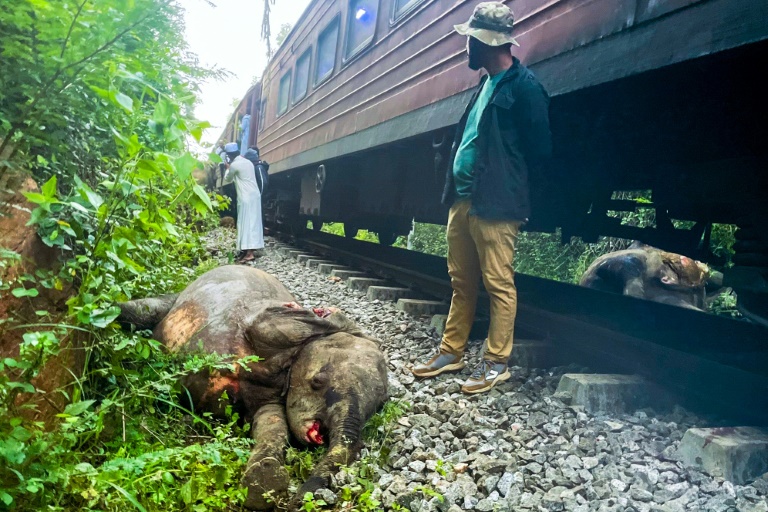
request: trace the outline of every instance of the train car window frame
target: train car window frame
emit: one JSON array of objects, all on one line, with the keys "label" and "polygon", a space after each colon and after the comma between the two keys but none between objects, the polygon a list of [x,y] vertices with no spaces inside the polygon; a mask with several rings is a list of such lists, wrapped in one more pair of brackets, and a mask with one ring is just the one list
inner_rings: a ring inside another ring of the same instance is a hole
[{"label": "train car window frame", "polygon": [[258,121],[258,132],[261,132],[266,126],[266,121],[267,117],[266,114],[267,102],[267,98],[264,98],[260,103],[260,109]]},{"label": "train car window frame", "polygon": [[[312,71],[312,47],[308,47],[299,57],[296,61],[291,95],[291,101],[293,105],[297,104],[304,99],[308,95],[310,88],[310,75]],[[305,57],[307,59],[306,70],[306,81],[303,92],[297,96],[296,89],[299,83],[300,69],[300,65]]]},{"label": "train car window frame", "polygon": [[[316,55],[314,66],[313,75],[314,80],[313,83],[315,87],[321,84],[330,78],[334,73],[336,66],[339,38],[341,30],[341,21],[340,16],[336,15],[334,19],[327,24],[320,33],[317,40],[315,56]],[[325,74],[321,76],[318,74],[320,70],[319,67],[321,63],[321,54],[323,38],[331,31],[336,30],[336,34],[335,41],[333,45],[333,65]]]},{"label": "train car window frame", "polygon": [[344,36],[343,55],[343,64],[347,64],[360,55],[368,48],[369,48],[375,39],[377,30],[377,24],[381,5],[381,0],[372,0],[376,7],[375,19],[373,21],[373,31],[369,37],[362,41],[353,49],[349,49],[351,29],[353,21],[357,16],[352,14],[353,3],[361,0],[349,0],[347,4],[347,17],[346,28]]},{"label": "train car window frame", "polygon": [[[291,107],[291,99],[292,73],[293,69],[289,69],[280,79],[278,84],[277,117],[284,115]],[[283,96],[283,82],[287,79],[288,81],[287,89],[285,91],[285,98]],[[282,108],[282,99],[285,99],[285,108]]]},{"label": "train car window frame", "polygon": [[401,4],[399,8],[397,7],[401,0],[392,0],[392,11],[390,21],[390,27],[395,25],[404,19],[410,14],[415,11],[417,7],[425,2],[427,0],[403,0],[404,4]]}]

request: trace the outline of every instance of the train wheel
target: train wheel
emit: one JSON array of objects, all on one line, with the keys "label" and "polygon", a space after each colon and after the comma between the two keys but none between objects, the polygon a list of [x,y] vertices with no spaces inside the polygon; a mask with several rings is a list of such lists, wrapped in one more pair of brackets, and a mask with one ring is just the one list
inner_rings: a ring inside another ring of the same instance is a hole
[{"label": "train wheel", "polygon": [[394,232],[385,232],[381,231],[377,233],[378,235],[380,245],[385,245],[390,246],[394,244],[398,238],[398,234]]},{"label": "train wheel", "polygon": [[351,223],[344,223],[344,234],[345,238],[349,239],[353,239],[354,238],[358,235],[359,229],[358,227]]}]

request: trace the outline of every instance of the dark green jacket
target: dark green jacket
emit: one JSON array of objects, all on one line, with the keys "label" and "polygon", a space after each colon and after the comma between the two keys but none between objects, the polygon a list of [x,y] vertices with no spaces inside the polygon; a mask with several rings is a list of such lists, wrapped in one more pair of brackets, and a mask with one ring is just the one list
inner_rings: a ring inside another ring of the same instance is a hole
[{"label": "dark green jacket", "polygon": [[[472,206],[470,213],[484,219],[525,221],[531,216],[530,195],[530,181],[544,175],[552,157],[552,145],[549,118],[549,95],[531,72],[515,58],[512,66],[498,84],[480,120],[477,143],[477,158],[473,171],[473,182],[471,194]],[[449,163],[442,202],[450,207],[456,199],[456,191],[453,174],[453,164],[457,149],[460,144],[468,116],[487,77],[480,81],[480,86],[469,103],[458,125]]]}]

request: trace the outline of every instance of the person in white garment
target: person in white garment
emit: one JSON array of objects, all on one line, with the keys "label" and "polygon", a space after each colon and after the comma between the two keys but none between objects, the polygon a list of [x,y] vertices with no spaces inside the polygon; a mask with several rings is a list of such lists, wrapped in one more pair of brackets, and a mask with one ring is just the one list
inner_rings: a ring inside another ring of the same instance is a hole
[{"label": "person in white garment", "polygon": [[223,184],[228,184],[234,182],[237,194],[237,252],[245,252],[238,262],[245,263],[254,261],[257,256],[256,251],[261,252],[264,246],[261,206],[261,194],[256,177],[254,164],[240,155],[237,142],[232,142],[225,145],[225,150],[229,162],[227,171],[224,177]]}]

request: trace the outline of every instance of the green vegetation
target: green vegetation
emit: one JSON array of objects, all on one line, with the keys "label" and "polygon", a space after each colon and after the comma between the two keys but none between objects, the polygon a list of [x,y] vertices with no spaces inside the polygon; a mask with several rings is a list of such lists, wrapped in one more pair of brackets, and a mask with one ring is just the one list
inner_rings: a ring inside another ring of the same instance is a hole
[{"label": "green vegetation", "polygon": [[[324,223],[321,231],[327,233],[339,236],[345,236],[344,227],[344,223]],[[355,239],[365,241],[376,243],[379,243],[378,235],[376,233],[361,229],[356,236]]]},{"label": "green vegetation", "polygon": [[[519,272],[558,281],[577,283],[588,267],[598,256],[627,248],[632,241],[609,237],[600,237],[597,243],[586,243],[576,238],[565,244],[561,243],[561,233],[542,233],[522,231],[518,236],[515,257],[515,269]],[[394,246],[405,248],[410,242],[410,248],[421,252],[442,256],[447,255],[446,226],[418,223],[414,223],[414,229],[408,239],[402,236]],[[632,212],[622,212],[608,211],[609,216],[621,219],[622,224],[642,228],[655,226],[655,214],[653,208],[644,208],[643,204],[650,203],[651,191],[615,192],[613,199],[634,200],[639,206]],[[731,265],[736,226],[716,224],[713,225],[710,247],[713,254],[724,261],[726,267]],[[686,221],[673,221],[678,229],[689,229],[693,223]]]},{"label": "green vegetation", "polygon": [[285,23],[280,26],[279,32],[276,37],[276,44],[279,48],[283,43],[291,31],[293,26],[289,23]]},{"label": "green vegetation", "polygon": [[[0,324],[3,335],[24,332],[18,356],[0,358],[0,507],[21,510],[219,510],[240,505],[244,495],[237,482],[249,452],[249,441],[242,434],[236,414],[223,424],[185,410],[180,380],[185,374],[224,364],[224,357],[171,357],[146,333],[125,334],[116,327],[117,301],[178,290],[209,267],[196,230],[209,225],[221,198],[211,197],[194,181],[193,172],[202,167],[187,147],[208,126],[192,117],[197,84],[212,73],[198,67],[184,45],[179,5],[164,0],[69,1],[21,0],[4,4],[0,14],[0,179],[19,178],[29,172],[42,187],[25,195],[35,205],[30,222],[36,224],[44,243],[57,250],[59,265],[26,273],[19,255],[4,249],[0,255],[2,275],[19,276],[0,283],[1,298],[20,300],[20,307]],[[73,374],[57,390],[44,394],[35,381],[60,361]],[[46,423],[36,417],[37,402],[62,403],[68,404]],[[37,300],[58,291],[68,294],[66,304],[39,309]],[[71,353],[80,354],[82,370],[68,359]]]},{"label": "green vegetation", "polygon": [[[576,283],[589,265],[597,257],[606,253],[626,248],[631,242],[623,240],[605,237],[596,244],[588,244],[576,239],[567,244],[560,244],[560,233],[523,232],[518,235],[515,257],[515,270],[522,273],[559,281]],[[446,226],[417,223],[410,237],[411,249],[439,256],[447,256]],[[407,240],[403,236],[394,246],[407,248]]]}]

